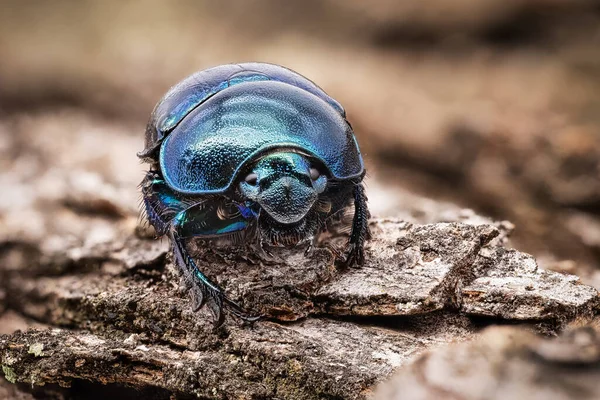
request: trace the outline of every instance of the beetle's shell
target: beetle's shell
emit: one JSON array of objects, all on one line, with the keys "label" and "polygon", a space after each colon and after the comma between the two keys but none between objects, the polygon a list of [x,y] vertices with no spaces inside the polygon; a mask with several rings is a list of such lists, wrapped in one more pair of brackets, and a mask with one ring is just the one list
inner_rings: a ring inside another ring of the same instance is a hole
[{"label": "beetle's shell", "polygon": [[[259,73],[236,75],[233,84],[231,78],[219,89],[204,90],[194,95],[193,86],[180,84],[173,89],[157,107],[147,134],[147,152],[160,145],[158,160],[166,182],[171,188],[181,193],[196,194],[219,193],[228,190],[241,169],[258,155],[273,149],[294,149],[317,158],[326,166],[333,177],[339,179],[348,179],[362,176],[364,172],[363,161],[351,128],[345,119],[341,106],[308,80],[289,70],[268,64],[251,64],[255,70],[283,71],[290,82],[279,79],[269,79]],[[197,82],[196,87],[219,87],[212,85],[201,85]],[[167,108],[166,103],[174,105],[172,109]],[[225,71],[233,66],[223,66]]]},{"label": "beetle's shell", "polygon": [[221,65],[192,74],[171,88],[158,103],[153,111],[147,126],[145,140],[145,150],[139,155],[143,157],[155,150],[167,134],[173,130],[183,119],[189,113],[208,98],[218,92],[231,86],[246,82],[257,81],[275,81],[284,82],[303,89],[319,97],[328,103],[344,117],[345,112],[342,106],[311,81],[299,74],[286,68],[277,65],[264,63],[242,63]]}]

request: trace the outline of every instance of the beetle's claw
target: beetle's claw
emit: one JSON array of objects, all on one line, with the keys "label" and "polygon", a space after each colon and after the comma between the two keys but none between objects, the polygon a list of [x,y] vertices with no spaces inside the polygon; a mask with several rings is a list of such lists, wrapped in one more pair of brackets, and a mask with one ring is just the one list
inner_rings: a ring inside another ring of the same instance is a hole
[{"label": "beetle's claw", "polygon": [[[206,303],[209,308],[213,316],[214,328],[217,329],[224,323],[225,317],[225,310],[245,322],[254,322],[260,319],[261,315],[251,315],[240,306],[238,304],[227,298],[221,290],[214,290],[211,288],[205,287],[204,289],[210,293],[205,293],[203,297],[197,296],[193,308],[194,311],[199,311]],[[209,301],[205,301],[208,296]]]},{"label": "beetle's claw", "polygon": [[343,260],[343,265],[348,268],[357,268],[363,266],[365,261],[364,252],[364,248],[361,246],[354,243],[349,243],[346,249],[346,257],[344,261]]},{"label": "beetle's claw", "polygon": [[246,322],[254,322],[258,321],[261,317],[261,315],[252,315],[248,314],[245,310],[236,303],[232,301],[225,297],[224,298],[224,303],[228,310],[233,314],[239,318]]},{"label": "beetle's claw", "polygon": [[239,305],[228,298],[224,294],[221,290],[215,290],[212,288],[205,286],[202,288],[198,288],[195,292],[196,294],[193,309],[196,312],[200,310],[205,304],[209,307],[214,319],[214,326],[216,330],[218,328],[224,323],[226,311],[245,322],[254,322],[260,319],[261,315],[251,315]]},{"label": "beetle's claw", "polygon": [[215,328],[218,328],[224,322],[224,316],[222,311],[223,307],[223,295],[221,291],[209,287],[203,283],[193,284],[191,289],[192,307],[192,312],[198,312],[206,305],[208,306],[213,316]]},{"label": "beetle's claw", "polygon": [[214,295],[209,303],[209,307],[214,319],[213,321],[215,329],[219,328],[223,323],[225,318],[223,311],[223,293],[219,292],[214,294]]}]

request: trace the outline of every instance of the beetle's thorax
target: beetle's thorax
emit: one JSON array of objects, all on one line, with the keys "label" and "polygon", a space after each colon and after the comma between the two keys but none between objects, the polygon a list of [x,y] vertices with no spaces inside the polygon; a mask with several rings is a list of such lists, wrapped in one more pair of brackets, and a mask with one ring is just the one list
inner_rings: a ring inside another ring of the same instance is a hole
[{"label": "beetle's thorax", "polygon": [[305,155],[293,152],[282,152],[267,155],[258,160],[250,170],[244,181],[240,182],[240,190],[243,196],[259,205],[272,219],[281,224],[295,224],[300,222],[307,214],[317,200],[320,193],[324,191],[326,184],[326,177],[317,173],[309,158]]}]

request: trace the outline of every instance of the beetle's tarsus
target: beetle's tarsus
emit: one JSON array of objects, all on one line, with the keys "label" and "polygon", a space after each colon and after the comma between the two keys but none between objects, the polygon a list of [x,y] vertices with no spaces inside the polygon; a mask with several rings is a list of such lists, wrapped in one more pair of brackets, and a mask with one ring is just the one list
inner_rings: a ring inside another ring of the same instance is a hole
[{"label": "beetle's tarsus", "polygon": [[367,197],[366,197],[363,185],[359,183],[354,188],[353,194],[355,210],[350,238],[346,250],[346,257],[343,263],[345,267],[363,266],[365,261],[364,254],[364,245],[366,240],[371,237],[368,225],[368,220],[370,216],[367,205]]},{"label": "beetle's tarsus", "polygon": [[232,301],[225,297],[223,297],[224,303],[228,310],[237,317],[241,319],[246,322],[253,322],[257,321],[262,317],[259,315],[253,315],[255,316],[249,314],[242,308],[236,303]]},{"label": "beetle's tarsus", "polygon": [[364,263],[364,250],[359,247],[358,245],[354,244],[349,244],[346,249],[346,257],[343,263],[344,267],[353,268],[361,267]]}]

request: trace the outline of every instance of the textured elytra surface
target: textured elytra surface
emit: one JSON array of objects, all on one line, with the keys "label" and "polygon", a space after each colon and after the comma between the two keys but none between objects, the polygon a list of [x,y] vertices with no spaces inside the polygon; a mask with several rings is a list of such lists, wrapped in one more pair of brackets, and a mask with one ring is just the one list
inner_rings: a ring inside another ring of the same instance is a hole
[{"label": "textured elytra surface", "polygon": [[159,158],[162,171],[166,180],[173,189],[187,193],[202,194],[210,192],[223,192],[230,188],[239,170],[259,153],[282,147],[288,147],[309,153],[323,163],[335,178],[344,179],[360,176],[363,171],[363,162],[350,127],[338,111],[321,99],[308,92],[286,83],[264,82],[245,82],[219,92],[196,108],[164,139]]}]

